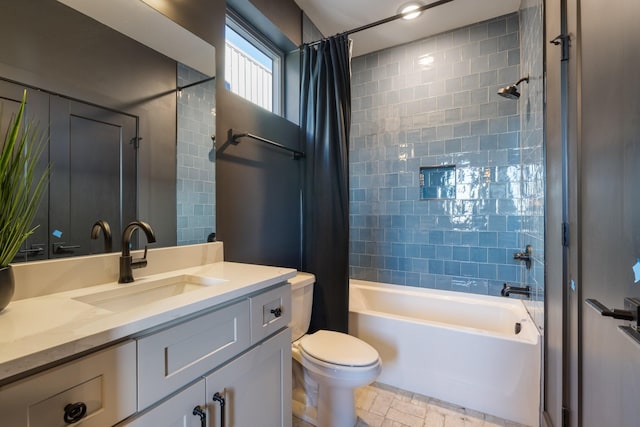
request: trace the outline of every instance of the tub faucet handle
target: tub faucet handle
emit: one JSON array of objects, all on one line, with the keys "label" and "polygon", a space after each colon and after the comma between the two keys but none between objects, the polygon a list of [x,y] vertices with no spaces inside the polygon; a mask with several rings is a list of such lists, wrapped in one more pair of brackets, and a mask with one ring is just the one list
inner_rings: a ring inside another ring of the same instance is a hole
[{"label": "tub faucet handle", "polygon": [[515,252],[512,259],[517,260],[524,261],[527,269],[531,269],[531,261],[532,247],[531,245],[527,245],[523,252]]}]

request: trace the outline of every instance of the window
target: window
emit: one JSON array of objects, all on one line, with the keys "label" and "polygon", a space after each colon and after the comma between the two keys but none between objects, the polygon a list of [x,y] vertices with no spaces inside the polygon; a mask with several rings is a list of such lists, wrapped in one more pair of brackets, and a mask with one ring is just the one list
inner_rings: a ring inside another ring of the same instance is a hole
[{"label": "window", "polygon": [[281,114],[281,75],[282,53],[276,48],[264,37],[251,28],[230,10],[227,15],[225,57],[225,85],[232,92],[276,114]]}]

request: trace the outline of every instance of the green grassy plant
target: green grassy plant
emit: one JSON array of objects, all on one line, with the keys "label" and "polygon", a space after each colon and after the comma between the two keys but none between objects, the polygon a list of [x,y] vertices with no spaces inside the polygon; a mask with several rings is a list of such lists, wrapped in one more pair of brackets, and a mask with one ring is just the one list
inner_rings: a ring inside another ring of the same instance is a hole
[{"label": "green grassy plant", "polygon": [[44,138],[38,131],[36,124],[29,122],[25,123],[24,113],[27,95],[25,90],[18,112],[10,121],[0,153],[0,268],[8,266],[15,257],[20,247],[27,238],[34,232],[38,225],[31,225],[43,193],[48,183],[50,169],[47,167],[40,176],[37,176],[36,166],[46,146]]}]

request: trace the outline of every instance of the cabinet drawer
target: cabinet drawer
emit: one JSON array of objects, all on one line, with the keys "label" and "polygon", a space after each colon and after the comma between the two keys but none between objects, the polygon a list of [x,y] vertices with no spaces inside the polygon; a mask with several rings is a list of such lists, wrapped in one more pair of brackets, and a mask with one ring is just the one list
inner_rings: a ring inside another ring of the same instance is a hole
[{"label": "cabinet drawer", "polygon": [[251,332],[252,344],[256,343],[277,332],[278,330],[287,326],[291,320],[291,287],[287,284],[263,293],[250,298],[251,302]]},{"label": "cabinet drawer", "polygon": [[138,410],[142,410],[233,357],[250,346],[249,302],[247,299],[234,304],[145,337],[138,339]]},{"label": "cabinet drawer", "polygon": [[10,384],[0,389],[0,418],[2,425],[20,427],[61,427],[71,424],[64,419],[66,406],[76,404],[76,415],[80,418],[83,404],[86,411],[77,425],[85,427],[101,427],[112,425],[134,413],[136,409],[136,349],[134,340],[123,344],[101,351]]}]

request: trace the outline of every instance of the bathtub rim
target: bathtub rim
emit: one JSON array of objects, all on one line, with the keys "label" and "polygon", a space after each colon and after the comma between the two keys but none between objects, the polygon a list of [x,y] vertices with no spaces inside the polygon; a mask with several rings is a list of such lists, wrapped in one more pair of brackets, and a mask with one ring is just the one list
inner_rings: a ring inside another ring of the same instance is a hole
[{"label": "bathtub rim", "polygon": [[512,335],[484,329],[461,325],[453,325],[449,323],[406,316],[382,311],[363,308],[353,308],[349,303],[349,312],[373,316],[378,315],[417,324],[424,324],[449,330],[463,331],[469,333],[483,335],[510,341],[516,341],[532,345],[539,345],[541,335],[523,301],[519,299],[499,299],[499,297],[436,289],[398,285],[380,282],[375,282],[357,279],[350,279],[349,286],[379,290],[394,293],[399,293],[421,297],[426,297],[443,300],[461,300],[467,303],[478,303],[517,311],[525,323],[520,333]]}]

